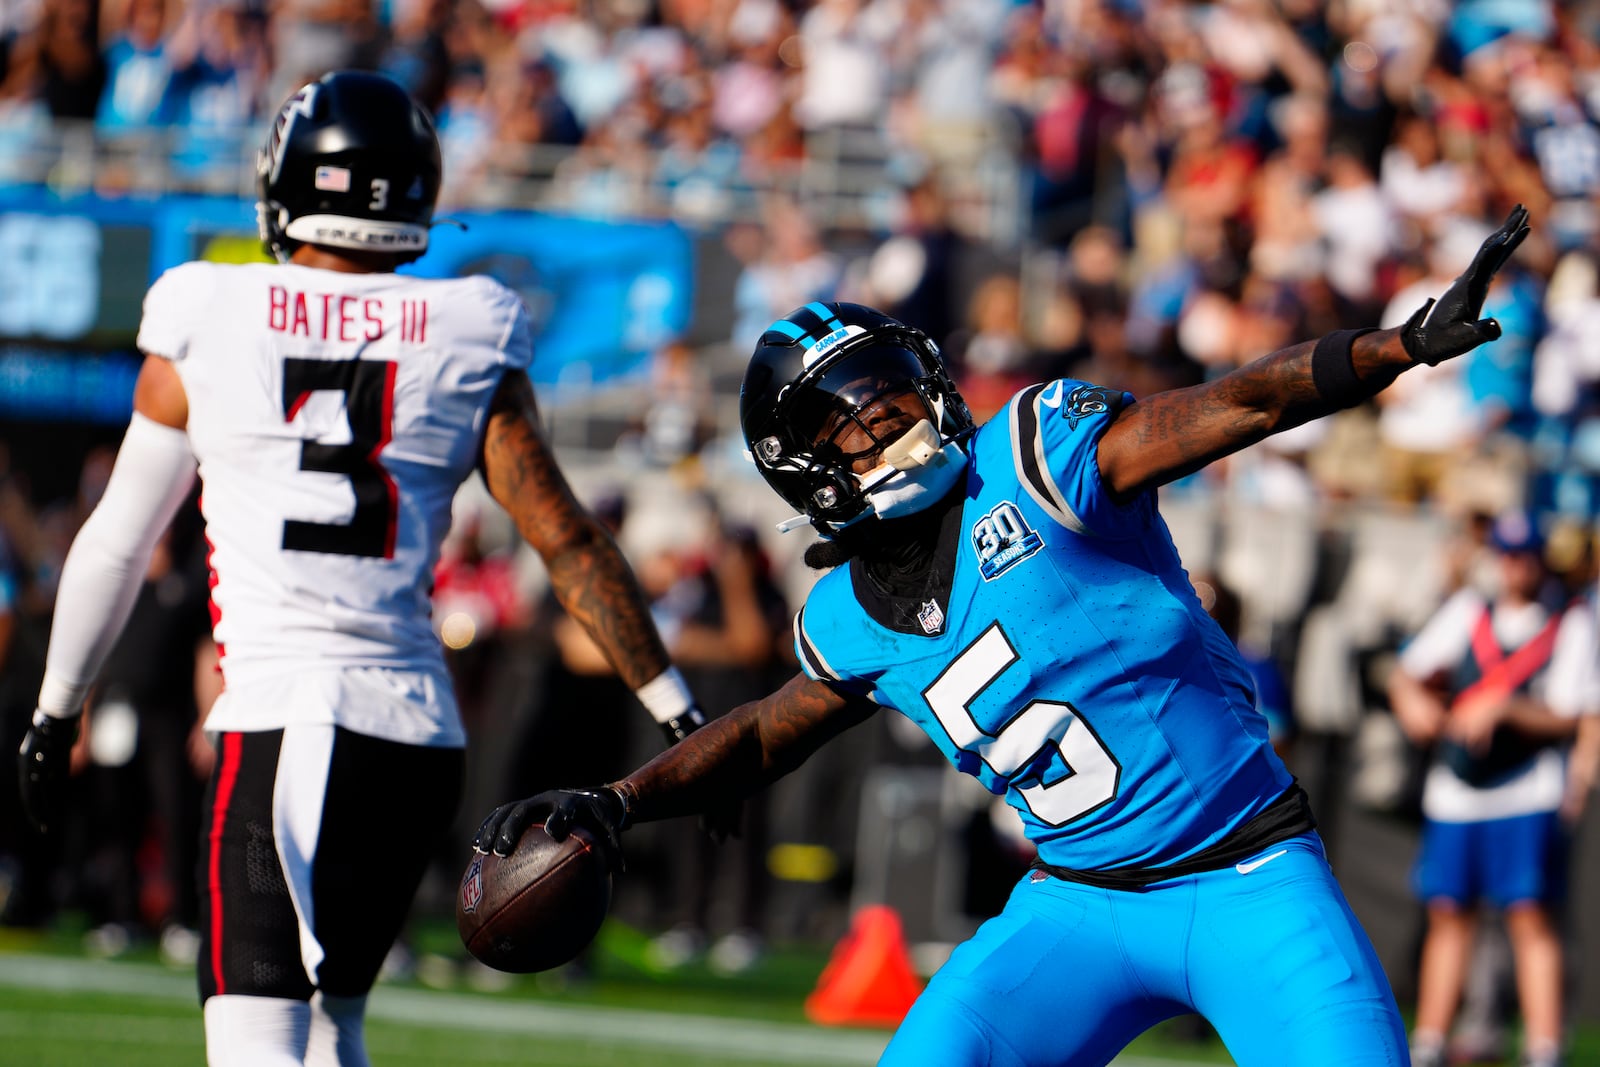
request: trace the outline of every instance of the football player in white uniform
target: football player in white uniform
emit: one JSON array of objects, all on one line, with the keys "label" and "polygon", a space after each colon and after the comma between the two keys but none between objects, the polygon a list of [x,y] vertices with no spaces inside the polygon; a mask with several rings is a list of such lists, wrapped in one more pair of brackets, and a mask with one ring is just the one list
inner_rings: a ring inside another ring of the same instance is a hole
[{"label": "football player in white uniform", "polygon": [[529,317],[516,294],[487,277],[427,281],[393,272],[425,251],[442,172],[438,140],[428,116],[396,83],[372,73],[334,72],[300,89],[280,110],[258,162],[260,232],[280,264],[187,264],[166,272],[148,291],[138,343],[146,357],[135,389],[134,412],[103,500],[81,529],[63,569],[39,707],[21,751],[24,808],[42,829],[56,817],[84,696],[128,616],[153,546],[199,475],[212,572],[212,619],[226,687],[207,721],[219,744],[202,826],[200,987],[210,1065],[366,1065],[362,1026],[366,997],[460,796],[465,734],[430,615],[431,576],[457,487],[475,468],[545,562],[560,602],[592,635],[672,740],[704,721],[659,639],[632,572],[605,530],[575,499],[542,435],[526,367],[532,357]]}]

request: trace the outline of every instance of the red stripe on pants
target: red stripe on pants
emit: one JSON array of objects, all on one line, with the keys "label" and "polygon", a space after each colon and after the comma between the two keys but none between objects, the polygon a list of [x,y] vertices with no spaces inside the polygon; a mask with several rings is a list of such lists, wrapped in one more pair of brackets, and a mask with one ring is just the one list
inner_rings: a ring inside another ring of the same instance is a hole
[{"label": "red stripe on pants", "polygon": [[222,839],[232,792],[236,783],[242,745],[242,735],[235,733],[223,733],[221,761],[210,829],[209,882],[211,912],[211,959],[217,996],[226,992],[223,970],[223,906],[221,880]]}]

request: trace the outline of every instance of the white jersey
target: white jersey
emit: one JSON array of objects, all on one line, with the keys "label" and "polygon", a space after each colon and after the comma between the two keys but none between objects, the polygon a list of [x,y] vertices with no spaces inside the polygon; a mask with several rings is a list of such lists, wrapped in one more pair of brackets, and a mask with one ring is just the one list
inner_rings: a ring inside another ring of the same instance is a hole
[{"label": "white jersey", "polygon": [[[214,632],[228,684],[207,726],[220,730],[273,728],[297,721],[332,721],[369,734],[421,744],[463,744],[462,731],[430,616],[433,567],[450,521],[453,495],[476,463],[491,398],[507,369],[525,369],[531,358],[531,331],[525,309],[515,293],[485,276],[436,281],[391,274],[351,274],[292,265],[195,263],[167,271],[147,293],[138,347],[174,363],[189,400],[187,435],[198,463],[210,559]],[[360,694],[342,692],[349,683],[365,678]]]},{"label": "white jersey", "polygon": [[[1491,786],[1471,786],[1444,763],[1436,760],[1424,780],[1422,808],[1427,818],[1443,822],[1481,821],[1558,810],[1565,790],[1565,753],[1554,746],[1539,753],[1522,771]],[[1531,680],[1530,693],[1560,717],[1600,713],[1600,669],[1594,612],[1587,606],[1570,606],[1562,613],[1550,660]],[[1481,594],[1469,588],[1452,595],[1401,653],[1398,667],[1419,680],[1455,668],[1470,651],[1474,627],[1487,605]],[[1516,648],[1529,641],[1549,622],[1550,613],[1536,602],[1520,605],[1494,604],[1489,618],[1495,636],[1504,648]]]}]

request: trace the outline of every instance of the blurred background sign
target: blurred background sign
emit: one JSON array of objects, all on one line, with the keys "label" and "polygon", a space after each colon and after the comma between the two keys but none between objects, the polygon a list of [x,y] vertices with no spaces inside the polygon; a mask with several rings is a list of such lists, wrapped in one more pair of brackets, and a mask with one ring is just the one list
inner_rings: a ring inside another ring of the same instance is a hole
[{"label": "blurred background sign", "polygon": [[[63,201],[37,189],[0,192],[0,416],[33,421],[80,421],[121,425],[128,417],[138,356],[134,348],[144,291],[161,272],[184,261],[247,262],[265,259],[256,236],[253,204],[242,200],[190,197],[110,201],[87,196]],[[407,270],[432,278],[483,272],[500,280],[524,297],[534,321],[536,357],[530,373],[540,383],[598,384],[626,377],[642,369],[651,351],[684,332],[690,323],[694,250],[684,231],[671,222],[602,222],[509,211],[460,213],[458,225],[437,226],[429,254]]]},{"label": "blurred background sign", "polygon": [[43,191],[10,190],[0,196],[0,416],[8,420],[97,423],[121,427],[129,417],[137,363],[134,347],[144,292],[149,282],[155,235],[150,204],[74,200],[66,205]]},{"label": "blurred background sign", "polygon": [[120,210],[99,214],[81,210],[52,210],[42,203],[10,204],[7,198],[0,199],[0,339],[28,340],[105,349],[132,344],[137,328],[152,250],[152,227]]},{"label": "blurred background sign", "polygon": [[692,243],[676,223],[599,221],[527,213],[452,212],[462,226],[443,223],[434,228],[429,253],[409,270],[430,278],[487,273],[520,294],[534,322],[535,356],[530,373],[538,384],[560,381],[605,382],[641,370],[650,352],[683,333],[689,325],[693,285]]}]

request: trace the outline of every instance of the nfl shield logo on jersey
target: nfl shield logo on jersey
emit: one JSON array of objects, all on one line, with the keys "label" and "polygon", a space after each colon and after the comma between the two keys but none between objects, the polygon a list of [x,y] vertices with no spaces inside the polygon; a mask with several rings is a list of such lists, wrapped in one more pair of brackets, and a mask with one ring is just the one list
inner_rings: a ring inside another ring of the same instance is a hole
[{"label": "nfl shield logo on jersey", "polygon": [[461,890],[461,903],[462,911],[469,914],[473,913],[482,899],[483,891],[481,871],[482,857],[475,854],[463,879]]},{"label": "nfl shield logo on jersey", "polygon": [[941,632],[945,623],[945,616],[939,604],[934,600],[929,600],[923,604],[918,614],[918,619],[925,633],[931,635]]}]

